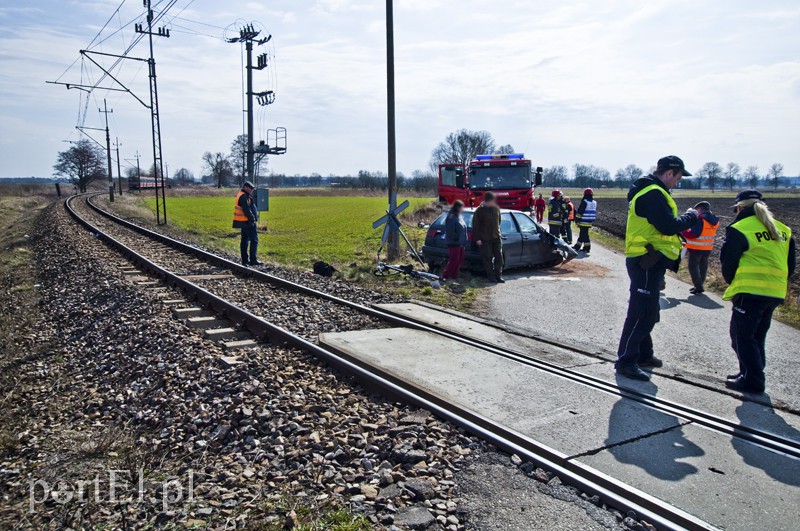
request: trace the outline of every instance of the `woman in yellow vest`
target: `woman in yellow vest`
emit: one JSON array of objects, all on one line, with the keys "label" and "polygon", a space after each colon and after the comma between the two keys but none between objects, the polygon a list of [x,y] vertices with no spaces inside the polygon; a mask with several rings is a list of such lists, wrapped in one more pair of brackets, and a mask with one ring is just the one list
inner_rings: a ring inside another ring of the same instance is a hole
[{"label": "woman in yellow vest", "polygon": [[763,200],[761,193],[755,190],[747,190],[738,194],[734,208],[736,219],[726,229],[726,239],[721,251],[722,275],[729,285],[722,298],[732,300],[733,304],[730,332],[733,348],[739,360],[739,372],[729,376],[726,382],[726,387],[742,392],[763,393],[765,389],[765,338],[770,327],[773,312],[786,298],[788,277],[795,271],[795,244],[790,228],[774,219]]}]

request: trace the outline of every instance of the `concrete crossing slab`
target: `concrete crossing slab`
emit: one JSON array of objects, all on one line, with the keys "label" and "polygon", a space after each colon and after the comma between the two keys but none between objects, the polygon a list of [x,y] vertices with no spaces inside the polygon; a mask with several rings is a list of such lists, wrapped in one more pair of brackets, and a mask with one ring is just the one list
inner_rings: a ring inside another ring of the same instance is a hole
[{"label": "concrete crossing slab", "polygon": [[569,455],[576,455],[612,444],[616,444],[680,425],[687,421],[674,416],[654,411],[639,403],[626,401],[617,412],[624,422],[610,439],[608,431],[608,418],[618,398],[610,394],[603,393],[525,365],[430,333],[409,329],[392,328],[366,331],[320,334],[320,342],[323,346],[377,366],[432,393],[511,427]]}]

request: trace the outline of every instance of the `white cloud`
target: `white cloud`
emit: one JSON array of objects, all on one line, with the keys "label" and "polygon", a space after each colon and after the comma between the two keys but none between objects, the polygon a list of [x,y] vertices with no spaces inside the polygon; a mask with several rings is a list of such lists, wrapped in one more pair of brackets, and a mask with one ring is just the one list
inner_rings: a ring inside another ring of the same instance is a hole
[{"label": "white cloud", "polygon": [[[541,165],[591,163],[614,169],[632,162],[646,167],[668,151],[682,155],[693,168],[708,160],[765,166],[780,160],[791,174],[800,172],[795,124],[800,116],[800,42],[796,37],[800,11],[795,2],[774,0],[762,6],[746,2],[655,1],[644,4],[632,0],[580,1],[397,0],[395,8],[396,70],[399,168],[405,172],[425,167],[431,150],[448,132],[462,127],[490,130],[499,141],[525,150]],[[172,170],[184,165],[199,174],[202,151],[225,151],[241,129],[240,52],[237,46],[221,42],[222,29],[237,19],[260,21],[274,38],[278,70],[276,103],[262,112],[268,127],[283,125],[289,129],[289,154],[269,160],[271,169],[288,173],[341,172],[385,168],[385,52],[383,3],[339,0],[275,0],[271,2],[198,0],[182,13],[171,39],[156,39],[165,155]],[[0,79],[3,175],[47,174],[63,139],[74,132],[78,94],[43,84],[69,65],[119,4],[114,0],[65,3],[43,0],[38,14],[0,9],[8,31],[0,37],[0,66],[7,75]],[[107,96],[114,109],[112,123],[128,157],[137,149],[149,159],[149,122],[147,111],[126,94],[113,93]],[[133,64],[124,66],[120,77],[139,94],[147,95],[147,73]],[[135,34],[129,28],[102,44],[102,51],[117,53]],[[135,1],[110,23],[105,35],[141,12]],[[96,95],[90,102],[87,125],[99,125]],[[264,73],[256,73],[256,88],[272,87],[273,79]],[[80,80],[80,70],[74,67],[64,79]],[[188,0],[179,0],[176,13]]]}]

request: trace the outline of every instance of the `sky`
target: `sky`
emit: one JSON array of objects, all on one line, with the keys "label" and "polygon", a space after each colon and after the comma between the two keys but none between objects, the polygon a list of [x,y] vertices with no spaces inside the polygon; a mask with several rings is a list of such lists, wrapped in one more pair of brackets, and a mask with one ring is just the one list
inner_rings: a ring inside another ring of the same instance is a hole
[{"label": "sky", "polygon": [[[395,0],[395,20],[398,169],[406,174],[427,167],[432,149],[450,132],[463,128],[489,131],[499,144],[510,144],[541,166],[592,164],[614,171],[631,163],[649,169],[661,155],[678,154],[692,171],[709,161],[759,166],[763,174],[772,162],[784,163],[787,175],[800,175],[800,4],[795,0],[606,0],[602,2],[575,0]],[[385,2],[378,0],[178,0],[162,19],[171,29],[171,37],[155,39],[164,157],[171,174],[183,166],[200,176],[203,151],[229,151],[232,139],[242,132],[241,45],[223,42],[224,28],[249,20],[274,37],[262,50],[275,54],[269,69],[255,73],[255,90],[275,89],[275,103],[258,111],[257,140],[276,125],[288,128],[288,152],[269,159],[267,171],[290,174],[354,174],[361,169],[386,171]],[[57,153],[81,136],[75,128],[85,104],[85,127],[103,127],[98,107],[108,100],[112,140],[118,136],[123,168],[133,163],[138,149],[143,167],[152,165],[149,111],[127,93],[96,90],[87,99],[77,90],[44,82],[95,83],[101,71],[79,56],[79,49],[120,54],[134,38],[133,23],[144,13],[140,0],[0,0],[0,176],[50,176]],[[148,100],[147,67],[130,59],[113,73],[139,97]],[[143,40],[129,55],[146,58],[148,51]],[[95,59],[108,67],[112,60],[96,54]],[[153,0],[159,11],[169,0]],[[104,133],[90,130],[101,142]]]}]

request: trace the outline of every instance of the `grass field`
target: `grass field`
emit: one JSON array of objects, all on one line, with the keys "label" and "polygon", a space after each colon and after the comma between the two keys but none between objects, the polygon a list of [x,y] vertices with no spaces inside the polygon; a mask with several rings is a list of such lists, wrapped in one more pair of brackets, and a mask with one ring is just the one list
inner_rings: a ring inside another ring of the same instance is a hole
[{"label": "grass field", "polygon": [[[262,214],[260,229],[260,254],[270,261],[281,264],[308,267],[319,259],[341,266],[356,262],[374,263],[380,241],[381,231],[372,229],[372,223],[384,213],[387,199],[380,197],[366,197],[330,196],[320,197],[279,196],[270,198],[270,211]],[[168,216],[171,224],[176,225],[203,243],[238,253],[239,232],[231,228],[234,197],[198,197],[174,197],[169,199]],[[431,199],[410,198],[410,210],[428,205]],[[408,231],[409,237],[418,241],[424,233],[412,226]],[[154,208],[154,199],[147,197],[144,201],[148,208]]]}]

